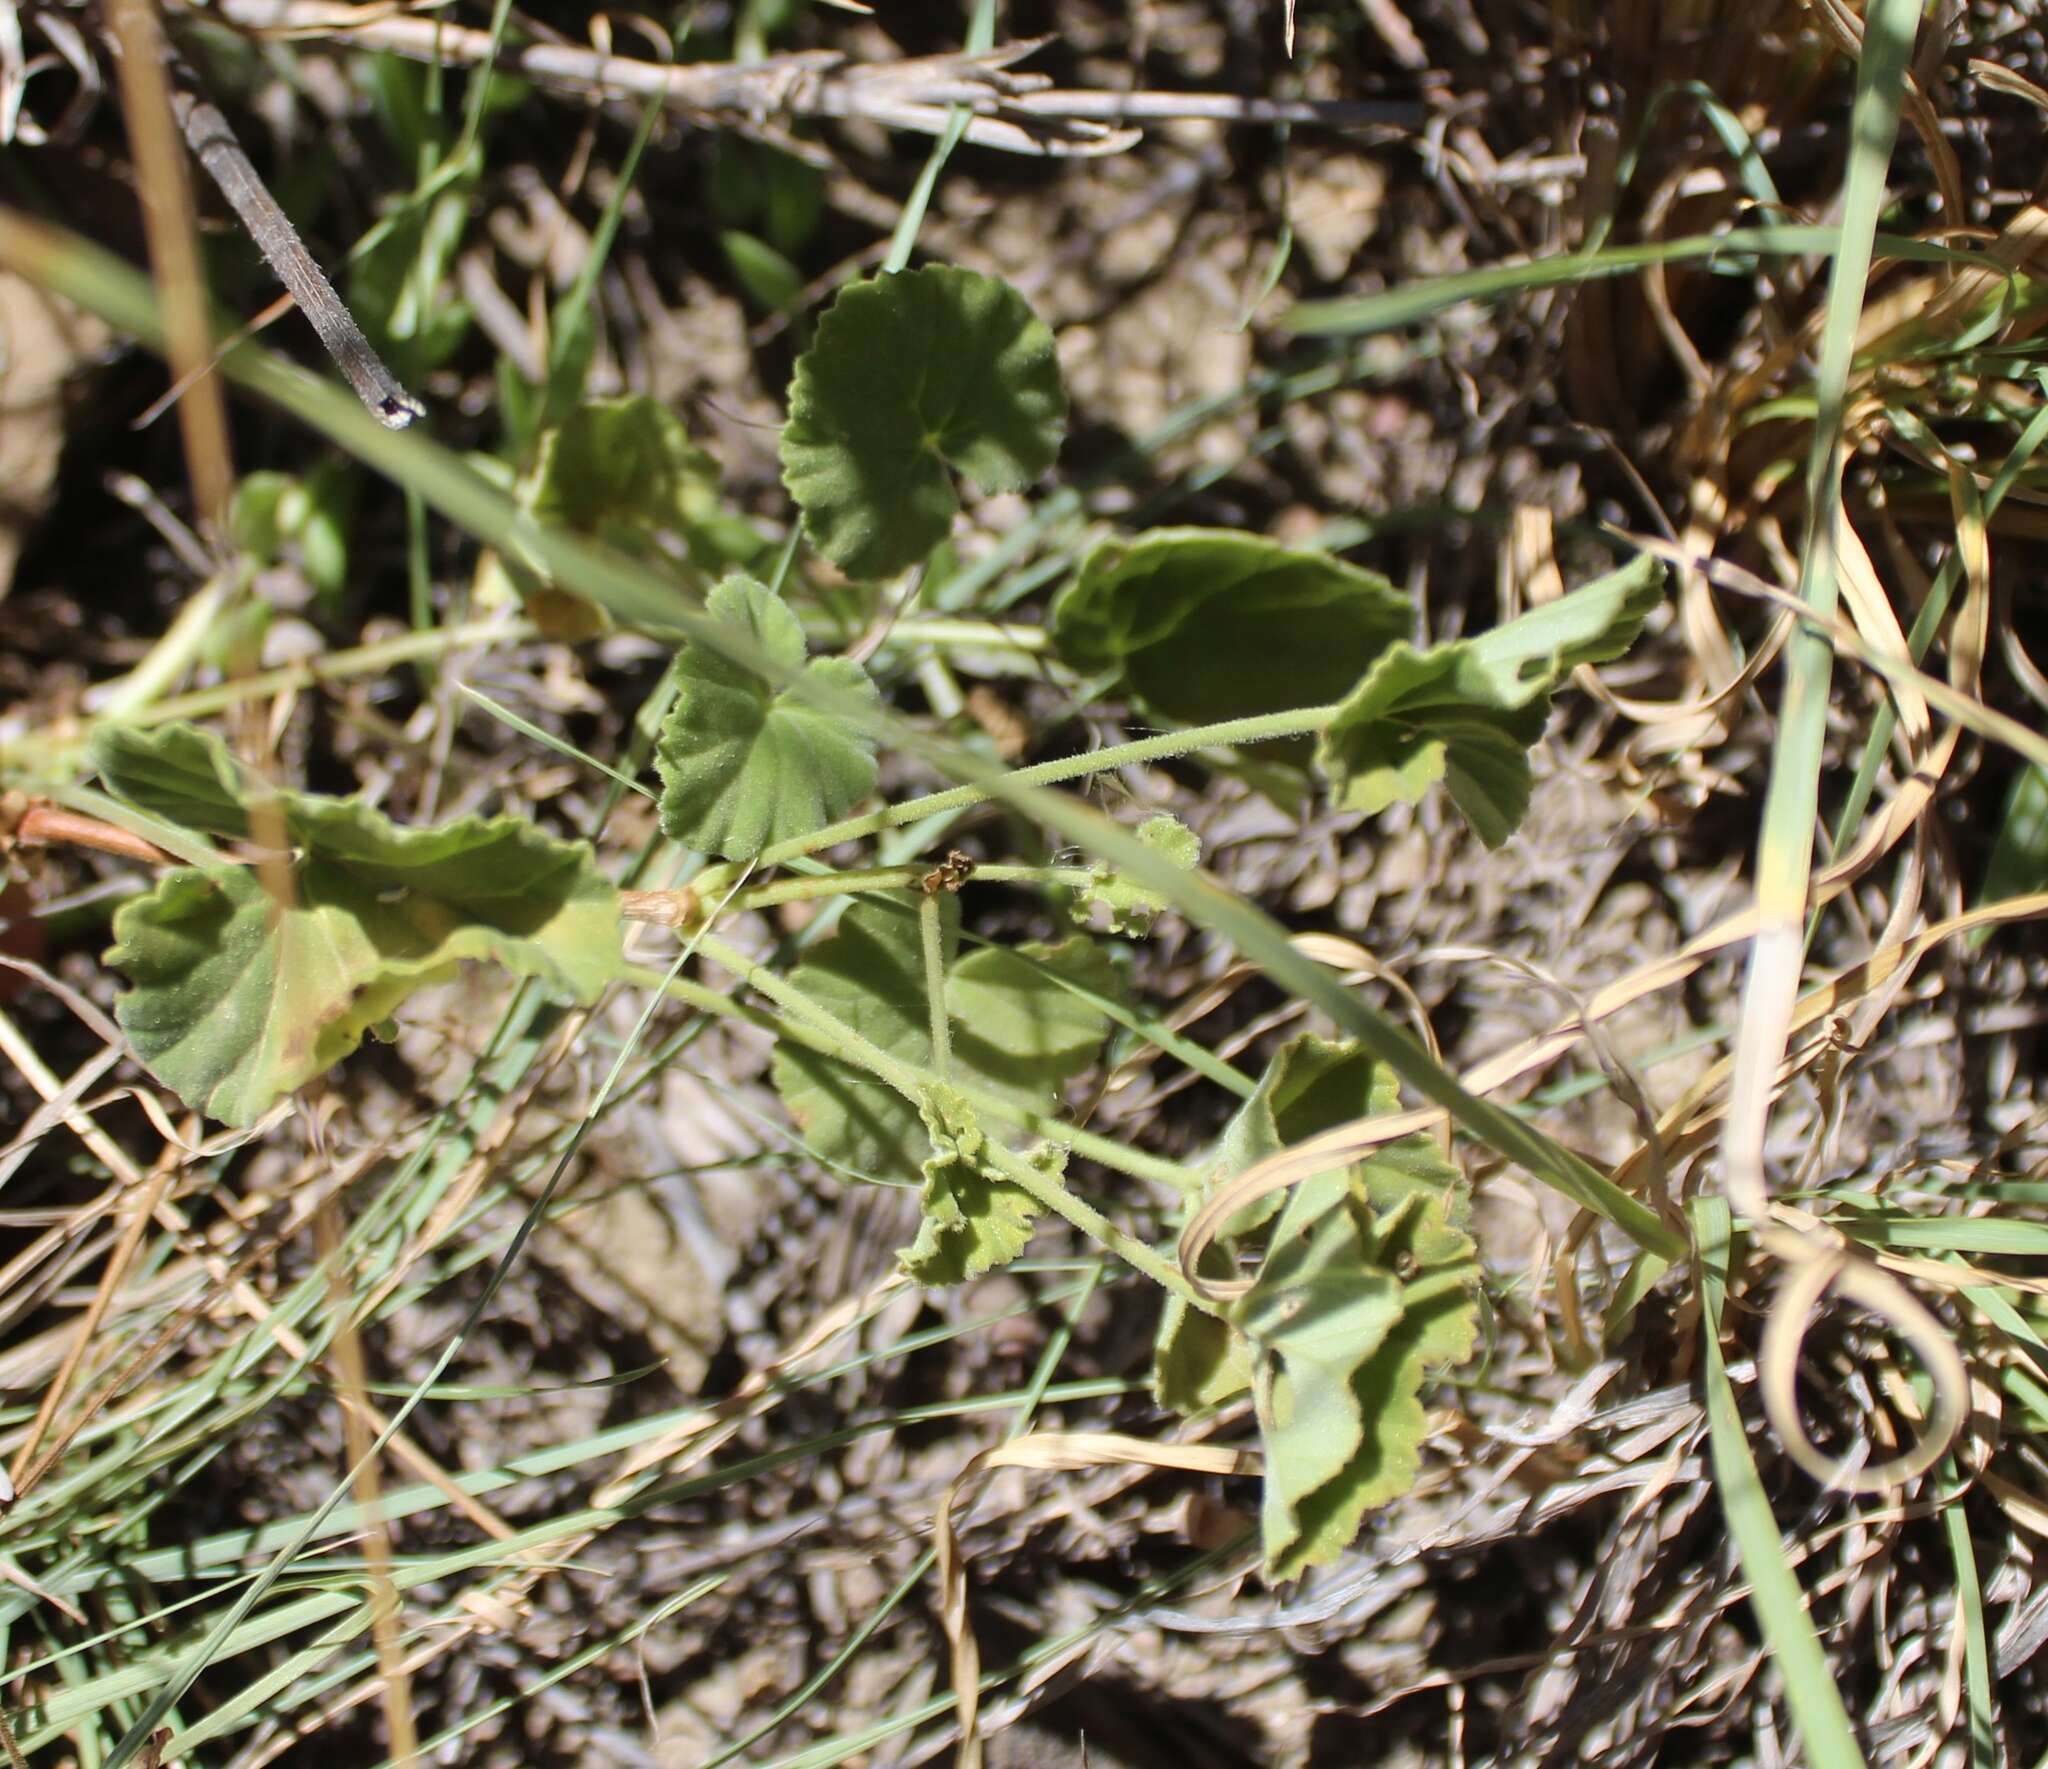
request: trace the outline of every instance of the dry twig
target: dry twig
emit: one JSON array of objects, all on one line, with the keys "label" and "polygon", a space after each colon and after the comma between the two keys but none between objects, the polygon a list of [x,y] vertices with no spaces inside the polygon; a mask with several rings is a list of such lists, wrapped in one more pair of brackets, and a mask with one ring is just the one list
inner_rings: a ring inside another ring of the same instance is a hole
[{"label": "dry twig", "polygon": [[[1409,128],[1422,124],[1423,106],[1404,102],[1283,100],[1200,93],[1053,90],[1049,77],[1013,71],[1045,38],[1006,44],[985,54],[946,54],[887,63],[858,63],[835,51],[806,51],[747,64],[664,65],[561,43],[502,45],[494,65],[521,77],[600,96],[655,98],[709,121],[758,125],[776,117],[860,118],[915,133],[939,135],[958,106],[969,114],[966,140],[1016,154],[1073,156],[1120,153],[1141,139],[1141,123],[1188,118],[1230,123]],[[219,0],[218,15],[240,27],[269,34],[329,38],[439,64],[478,64],[491,56],[491,33],[425,17],[377,16],[322,0]]]}]

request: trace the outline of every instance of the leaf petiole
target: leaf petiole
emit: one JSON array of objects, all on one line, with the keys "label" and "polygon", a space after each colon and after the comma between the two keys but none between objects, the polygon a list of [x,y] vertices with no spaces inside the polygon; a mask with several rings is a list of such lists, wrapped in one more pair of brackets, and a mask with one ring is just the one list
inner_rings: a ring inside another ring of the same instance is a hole
[{"label": "leaf petiole", "polygon": [[952,1076],[952,1059],[950,1019],[946,1002],[946,972],[938,894],[927,891],[919,902],[920,941],[928,1004],[933,1068],[940,1082],[950,1083]]},{"label": "leaf petiole", "polygon": [[[714,934],[705,933],[698,942],[703,956],[733,973],[784,1012],[786,1028],[831,1055],[868,1071],[910,1100],[917,1101],[929,1080],[917,1067],[899,1062],[810,1000],[788,982]],[[1117,1227],[1058,1180],[991,1137],[987,1156],[1005,1177],[1102,1246],[1191,1306],[1211,1315],[1219,1307],[1192,1287],[1173,1260]],[[1188,1179],[1177,1167],[1033,1114],[1024,1126],[1082,1155],[1147,1179],[1161,1179],[1178,1189],[1187,1189]],[[964,1087],[961,1091],[975,1108],[1013,1123],[1024,1117],[1009,1103]],[[714,1011],[733,1011],[729,1002]]]}]

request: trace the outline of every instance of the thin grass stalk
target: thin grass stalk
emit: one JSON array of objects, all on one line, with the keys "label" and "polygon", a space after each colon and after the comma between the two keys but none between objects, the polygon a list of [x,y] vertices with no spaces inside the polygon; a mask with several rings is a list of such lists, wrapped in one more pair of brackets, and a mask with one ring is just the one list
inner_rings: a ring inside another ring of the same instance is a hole
[{"label": "thin grass stalk", "polygon": [[184,145],[175,124],[165,68],[167,49],[153,0],[116,0],[110,18],[120,50],[119,77],[128,138],[143,199],[145,227],[163,304],[169,360],[174,376],[193,378],[178,410],[189,476],[201,521],[216,526],[224,521],[234,480],[225,407],[219,379],[204,372],[213,352],[204,281],[195,233],[193,199]]},{"label": "thin grass stalk", "polygon": [[[1756,887],[1760,926],[1752,947],[1742,997],[1737,1063],[1723,1145],[1723,1177],[1732,1203],[1753,1221],[1762,1221],[1767,1207],[1763,1154],[1776,1072],[1798,987],[1818,809],[1819,773],[1834,652],[1825,639],[1803,626],[1786,641],[1786,688],[1765,802]],[[1837,598],[1837,530],[1845,455],[1842,434],[1850,371],[1919,8],[1918,0],[1873,0],[1852,114],[1852,146],[1839,243],[1832,265],[1817,382],[1818,409],[1807,470],[1807,522],[1798,599],[1816,621],[1831,623]]]},{"label": "thin grass stalk", "polygon": [[401,1650],[400,1629],[401,1603],[394,1578],[391,1530],[381,1504],[382,1481],[377,1458],[370,1451],[368,1368],[353,1306],[354,1290],[345,1257],[339,1208],[332,1194],[322,1199],[314,1216],[315,1250],[326,1269],[333,1328],[333,1354],[341,1393],[345,1454],[354,1472],[352,1486],[357,1507],[365,1520],[363,1552],[372,1601],[370,1626],[380,1677],[381,1699],[394,1761],[411,1765],[418,1758],[418,1733],[413,1714],[410,1679]]}]

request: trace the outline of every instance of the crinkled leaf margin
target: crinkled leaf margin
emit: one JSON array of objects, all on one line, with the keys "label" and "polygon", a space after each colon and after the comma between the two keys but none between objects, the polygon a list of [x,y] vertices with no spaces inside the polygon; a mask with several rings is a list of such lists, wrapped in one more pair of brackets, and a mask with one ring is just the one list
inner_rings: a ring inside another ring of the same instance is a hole
[{"label": "crinkled leaf margin", "polygon": [[[690,644],[676,661],[677,694],[657,737],[656,760],[663,787],[658,804],[664,833],[685,847],[731,860],[750,859],[771,845],[804,837],[841,816],[872,790],[876,776],[873,741],[864,731],[809,701],[798,688],[781,688],[703,645]],[[707,614],[744,632],[777,661],[829,690],[877,705],[879,693],[859,663],[841,657],[806,659],[805,639],[798,618],[769,588],[737,573],[720,583],[707,598]]]},{"label": "crinkled leaf margin", "polygon": [[[1193,1313],[1170,1297],[1155,1353],[1155,1392],[1162,1403],[1190,1412],[1219,1404],[1250,1385],[1266,1456],[1261,1524],[1267,1576],[1279,1582],[1335,1558],[1354,1540],[1367,1512],[1404,1494],[1415,1482],[1426,1421],[1420,1397],[1427,1371],[1468,1359],[1478,1332],[1477,1267],[1462,1180],[1429,1138],[1416,1136],[1382,1148],[1360,1163],[1306,1179],[1282,1202],[1269,1198],[1240,1212],[1208,1251],[1224,1276],[1263,1229],[1265,1252],[1256,1281],[1225,1322]],[[1356,1047],[1303,1035],[1284,1046],[1227,1128],[1192,1208],[1257,1162],[1318,1132],[1398,1104],[1394,1078]]]},{"label": "crinkled leaf margin", "polygon": [[1341,704],[1318,740],[1315,762],[1342,808],[1373,814],[1396,802],[1413,802],[1440,780],[1483,842],[1497,848],[1516,831],[1527,812],[1534,781],[1527,752],[1542,736],[1552,694],[1572,668],[1618,657],[1630,646],[1662,594],[1662,564],[1646,555],[1580,589],[1477,638],[1419,650],[1404,641],[1389,647]]},{"label": "crinkled leaf margin", "polygon": [[[927,1092],[921,1115],[931,1143],[931,1155],[922,1165],[919,1229],[912,1244],[897,1255],[905,1274],[927,1287],[962,1283],[1017,1258],[1028,1247],[1039,1208],[1031,1194],[1001,1174],[988,1158],[988,1142],[970,1105],[954,1088],[936,1087]],[[1044,1144],[1029,1159],[1050,1177],[1058,1177],[1064,1166],[1064,1150]]]},{"label": "crinkled leaf margin", "polygon": [[148,1070],[189,1105],[236,1127],[252,1123],[282,1097],[348,1055],[418,987],[449,975],[464,960],[489,960],[577,1002],[591,1003],[617,972],[621,947],[617,892],[597,870],[587,844],[557,841],[518,817],[469,818],[431,829],[405,829],[365,804],[269,787],[240,766],[216,738],[186,726],[151,731],[114,727],[97,734],[92,751],[109,790],[139,808],[211,834],[242,837],[275,821],[293,848],[279,870],[230,864],[175,870],[117,911],[108,962],[134,985],[116,1004],[116,1017]]}]

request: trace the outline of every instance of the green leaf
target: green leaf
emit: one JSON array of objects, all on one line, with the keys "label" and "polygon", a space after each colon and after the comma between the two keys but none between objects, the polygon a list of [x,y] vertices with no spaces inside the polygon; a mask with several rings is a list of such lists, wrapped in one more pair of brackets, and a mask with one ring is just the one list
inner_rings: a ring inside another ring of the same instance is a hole
[{"label": "green leaf", "polygon": [[[887,1055],[909,1063],[930,1064],[932,1054],[921,945],[916,916],[899,899],[873,899],[851,904],[831,937],[819,943],[790,974],[791,985]],[[874,1075],[785,1039],[778,1041],[772,1071],[774,1085],[814,1153],[863,1177],[903,1184],[919,1170],[928,1146],[916,1106]],[[958,948],[958,899],[941,896],[942,953],[949,963]]]},{"label": "green leaf", "polygon": [[1344,809],[1376,814],[1396,802],[1415,802],[1432,786],[1448,778],[1453,800],[1489,846],[1498,846],[1520,825],[1534,783],[1525,752],[1541,737],[1547,717],[1547,702],[1501,707],[1488,704],[1489,683],[1470,666],[1468,641],[1419,652],[1404,642],[1390,649],[1343,705],[1319,739],[1315,761]]},{"label": "green leaf", "polygon": [[[1281,1581],[1335,1557],[1354,1539],[1367,1511],[1405,1493],[1415,1480],[1425,1420],[1419,1394],[1428,1369],[1468,1359],[1477,1336],[1476,1268],[1461,1180],[1430,1139],[1418,1135],[1380,1149],[1359,1164],[1306,1179],[1284,1201],[1266,1199],[1238,1213],[1205,1257],[1216,1276],[1237,1270],[1245,1243],[1263,1227],[1266,1249],[1256,1283],[1224,1323],[1169,1304],[1155,1358],[1155,1391],[1163,1403],[1189,1412],[1220,1403],[1250,1383],[1267,1458],[1262,1527],[1268,1577]],[[1303,1035],[1283,1047],[1220,1140],[1192,1209],[1256,1163],[1311,1136],[1399,1103],[1393,1076],[1355,1046]]]},{"label": "green leaf", "polygon": [[1317,742],[1316,763],[1344,808],[1373,814],[1398,801],[1413,802],[1440,780],[1486,845],[1497,848],[1517,829],[1526,812],[1533,783],[1527,751],[1542,736],[1552,693],[1574,667],[1618,657],[1627,649],[1661,596],[1662,566],[1644,556],[1575,592],[1480,637],[1419,651],[1405,642],[1390,646],[1341,705]]},{"label": "green leaf", "polygon": [[[1052,1111],[1062,1086],[1093,1063],[1108,1028],[1108,1016],[1062,985],[1062,976],[1097,994],[1113,996],[1117,987],[1105,957],[1087,940],[959,954],[959,901],[941,895],[941,954],[946,965],[953,1081],[1025,1107]],[[888,1055],[921,1070],[933,1063],[918,916],[899,898],[875,897],[851,905],[831,938],[820,943],[791,974],[792,985]],[[917,1104],[864,1071],[786,1039],[777,1046],[773,1083],[818,1156],[868,1178],[900,1183],[919,1173],[932,1145]]]},{"label": "green leaf", "polygon": [[1367,1400],[1358,1379],[1402,1320],[1402,1287],[1395,1274],[1365,1266],[1358,1223],[1339,1174],[1334,1187],[1311,1180],[1297,1189],[1275,1228],[1275,1246],[1256,1288],[1237,1306],[1237,1319],[1259,1352],[1253,1395],[1265,1456],[1261,1525],[1267,1577],[1278,1582],[1333,1558],[1353,1540],[1367,1504],[1347,1477],[1367,1438]]},{"label": "green leaf", "polygon": [[[1361,1115],[1371,1084],[1372,1065],[1354,1047],[1303,1034],[1279,1049],[1255,1090],[1228,1123],[1184,1213],[1189,1216],[1232,1179],[1289,1145]],[[1241,1332],[1224,1321],[1188,1308],[1178,1297],[1167,1296],[1155,1345],[1154,1394],[1162,1405],[1190,1414],[1221,1403],[1250,1385],[1253,1375],[1252,1353]],[[1205,1252],[1202,1270],[1209,1277],[1230,1277],[1238,1270],[1240,1245],[1282,1207],[1277,1195],[1239,1211]]]},{"label": "green leaf", "polygon": [[729,266],[754,306],[774,314],[793,302],[805,287],[804,278],[787,257],[756,235],[737,229],[726,229],[719,236]]},{"label": "green leaf", "polygon": [[173,723],[150,729],[119,726],[104,727],[94,734],[90,754],[106,788],[115,796],[152,815],[197,833],[243,839],[250,837],[249,804],[262,803],[281,811],[285,800],[236,760],[219,738],[188,725]]},{"label": "green leaf", "polygon": [[1091,1065],[1104,1039],[1108,1017],[1104,1009],[1058,979],[1113,1002],[1121,993],[1111,956],[1094,941],[1078,934],[1054,946],[1032,941],[1015,948],[983,947],[964,955],[951,965],[946,983],[947,1015],[957,1028],[952,1039],[954,1058],[975,1075],[998,1078],[1043,1096]]},{"label": "green leaf", "polygon": [[372,343],[403,381],[414,381],[449,358],[461,344],[473,319],[468,304],[447,294],[447,270],[455,261],[468,225],[479,160],[475,161],[425,205],[411,204],[392,211],[348,260],[348,304]]},{"label": "green leaf", "polygon": [[234,544],[264,564],[277,558],[285,533],[281,512],[285,495],[296,483],[290,475],[272,471],[256,471],[241,476],[229,503],[228,528]]},{"label": "green leaf", "polygon": [[[1028,1245],[1039,1206],[1029,1192],[1002,1176],[986,1159],[987,1140],[969,1103],[953,1088],[935,1087],[928,1093],[921,1113],[932,1151],[922,1165],[921,1221],[915,1241],[898,1255],[904,1271],[921,1284],[936,1286],[963,1282],[1016,1258]],[[1064,1151],[1046,1144],[1030,1158],[1055,1178],[1064,1170]]]},{"label": "green leaf", "polygon": [[[2048,770],[2027,762],[2014,777],[2007,794],[1978,901],[1980,905],[1994,903],[2035,892],[2048,885]],[[1983,944],[1993,930],[1986,926],[1969,936],[1972,947]]]},{"label": "green leaf", "polygon": [[1087,674],[1121,669],[1147,709],[1180,723],[1197,724],[1337,701],[1350,691],[1381,653],[1410,630],[1413,614],[1405,598],[1383,578],[1322,553],[1292,550],[1263,537],[1228,530],[1181,527],[1101,542],[1052,605],[1053,638],[1064,661]]},{"label": "green leaf", "polygon": [[824,556],[855,577],[889,576],[918,561],[945,537],[959,506],[948,467],[990,492],[1020,490],[1052,466],[1064,431],[1067,407],[1052,335],[1015,290],[999,279],[949,266],[931,266],[847,286],[820,320],[814,341],[795,367],[781,449],[784,482],[801,509],[811,541]]},{"label": "green leaf", "polygon": [[[533,463],[519,478],[514,495],[539,522],[597,539],[632,558],[657,558],[693,588],[703,581],[662,539],[678,535],[689,549],[689,565],[702,566],[701,534],[724,523],[716,463],[691,441],[684,423],[657,399],[638,395],[584,402],[541,434]],[[572,643],[608,630],[609,616],[595,605],[537,574],[514,557],[496,552],[486,558],[489,575],[480,582],[480,594],[498,597],[515,592],[545,636]],[[582,374],[577,346],[589,314],[586,307],[551,364],[547,394],[529,387],[512,371],[501,372],[498,385],[508,431],[515,434],[572,400]]]},{"label": "green leaf", "polygon": [[586,402],[544,436],[525,501],[535,515],[590,535],[606,535],[619,528],[655,531],[683,528],[701,507],[707,486],[715,493],[718,474],[714,460],[691,442],[683,422],[658,400],[640,395]]},{"label": "green leaf", "polygon": [[[1477,1265],[1458,1176],[1427,1138],[1418,1136],[1376,1152],[1348,1174],[1323,1174],[1298,1186],[1271,1231],[1267,1258],[1253,1289],[1238,1306],[1237,1318],[1259,1351],[1254,1395],[1267,1457],[1261,1532],[1268,1578],[1280,1582],[1336,1558],[1354,1541],[1367,1512],[1407,1493],[1418,1475],[1426,1418],[1419,1394],[1428,1369],[1466,1361],[1478,1340]],[[1398,1101],[1390,1074],[1376,1078],[1370,1110],[1389,1111]]]},{"label": "green leaf", "polygon": [[[770,845],[807,835],[844,814],[873,788],[876,773],[871,740],[860,730],[701,645],[687,646],[676,666],[678,693],[658,736],[656,758],[663,785],[659,810],[665,834],[684,846],[730,859],[749,859]],[[799,620],[769,589],[737,574],[721,583],[706,600],[709,615],[741,629],[780,662],[826,687],[877,702],[878,693],[860,665],[846,658],[818,658],[804,665],[805,641]]]},{"label": "green leaf", "polygon": [[350,539],[360,482],[353,464],[339,459],[318,463],[303,480],[304,509],[295,534],[306,577],[323,597],[334,598],[345,588],[348,573]]},{"label": "green leaf", "polygon": [[316,795],[254,788],[218,742],[186,727],[152,732],[108,730],[95,738],[95,752],[111,791],[162,816],[181,803],[201,814],[195,826],[233,835],[261,792],[294,844],[283,902],[273,899],[260,869],[234,865],[176,870],[116,912],[110,962],[135,986],[116,1003],[116,1016],[146,1067],[189,1105],[234,1126],[248,1125],[284,1095],[347,1056],[419,986],[450,975],[461,961],[488,959],[578,1002],[592,1002],[618,969],[620,942],[617,898],[584,844],[556,841],[517,817],[464,819],[435,829],[403,829],[369,806]]},{"label": "green leaf", "polygon": [[[1092,878],[1074,907],[1077,918],[1084,918],[1089,908],[1098,905],[1107,911],[1109,931],[1139,937],[1147,935],[1156,916],[1169,907],[1165,897],[1099,861],[1092,869]],[[1200,839],[1171,815],[1160,814],[1149,819],[1135,830],[1137,839],[1185,870],[1194,871],[1200,859]]]}]

